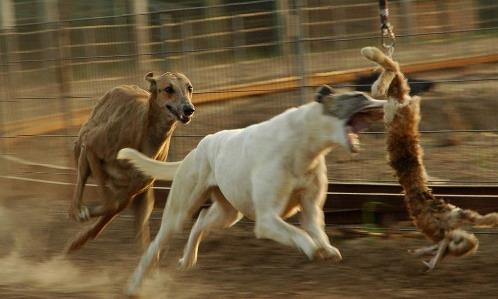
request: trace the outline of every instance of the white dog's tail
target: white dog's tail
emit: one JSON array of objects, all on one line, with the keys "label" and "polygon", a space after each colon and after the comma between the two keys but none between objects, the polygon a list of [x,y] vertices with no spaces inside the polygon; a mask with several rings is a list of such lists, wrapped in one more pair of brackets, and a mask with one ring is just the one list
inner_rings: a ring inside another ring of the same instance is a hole
[{"label": "white dog's tail", "polygon": [[144,174],[154,178],[158,180],[164,180],[169,181],[173,180],[175,174],[178,168],[182,161],[174,162],[165,162],[152,159],[134,149],[130,148],[123,148],[118,152],[117,159],[123,160],[128,160],[130,163]]}]

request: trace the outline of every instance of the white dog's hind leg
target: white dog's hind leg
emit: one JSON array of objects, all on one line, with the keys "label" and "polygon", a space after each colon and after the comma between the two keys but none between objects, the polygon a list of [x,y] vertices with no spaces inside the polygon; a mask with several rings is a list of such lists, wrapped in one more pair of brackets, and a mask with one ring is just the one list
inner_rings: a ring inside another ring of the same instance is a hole
[{"label": "white dog's hind leg", "polygon": [[191,218],[193,213],[199,209],[202,204],[206,201],[209,190],[205,180],[209,171],[209,164],[204,164],[198,165],[194,168],[195,156],[189,154],[185,159],[176,176],[166,203],[163,215],[160,229],[155,238],[151,243],[141,258],[139,264],[129,280],[125,291],[127,295],[136,295],[146,275],[153,263],[158,261],[161,250],[168,244],[174,234],[181,231],[187,219]]},{"label": "white dog's hind leg", "polygon": [[175,227],[176,221],[166,222],[168,223],[163,222],[159,231],[155,239],[151,242],[149,246],[142,256],[138,265],[129,280],[125,291],[126,295],[132,296],[137,294],[138,290],[142,283],[145,276],[151,267],[153,263],[158,262],[160,253],[164,247],[171,239],[175,232],[178,232],[180,228],[179,227]]},{"label": "white dog's hind leg", "polygon": [[200,213],[191,231],[186,247],[185,247],[183,256],[179,261],[179,269],[187,269],[192,267],[196,264],[198,248],[202,238],[208,234],[210,230],[218,228],[227,228],[233,225],[242,218],[242,214],[237,211],[225,198],[217,188],[212,193],[214,200],[213,205],[207,209],[203,209]]}]

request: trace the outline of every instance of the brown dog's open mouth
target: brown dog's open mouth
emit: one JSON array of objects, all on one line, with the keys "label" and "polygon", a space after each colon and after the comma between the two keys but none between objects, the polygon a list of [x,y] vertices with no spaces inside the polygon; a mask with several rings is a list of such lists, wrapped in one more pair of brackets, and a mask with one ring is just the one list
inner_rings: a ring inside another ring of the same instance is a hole
[{"label": "brown dog's open mouth", "polygon": [[180,115],[172,106],[168,105],[166,105],[166,107],[170,113],[174,115],[178,120],[185,124],[189,122],[191,117],[182,114]]},{"label": "brown dog's open mouth", "polygon": [[383,108],[379,107],[380,108],[369,108],[365,109],[353,114],[346,123],[345,128],[346,139],[347,139],[349,145],[350,151],[354,153],[358,153],[360,149],[360,144],[359,133],[369,128],[371,124],[382,119],[383,117]]}]

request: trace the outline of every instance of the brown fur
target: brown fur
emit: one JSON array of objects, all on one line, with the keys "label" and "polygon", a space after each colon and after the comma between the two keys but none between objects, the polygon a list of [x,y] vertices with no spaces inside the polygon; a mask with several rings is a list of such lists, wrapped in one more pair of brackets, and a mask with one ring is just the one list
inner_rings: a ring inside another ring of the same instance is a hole
[{"label": "brown fur", "polygon": [[[67,252],[81,248],[90,239],[95,238],[113,218],[133,201],[136,219],[137,236],[142,246],[148,243],[149,235],[148,219],[153,208],[154,198],[150,189],[153,179],[144,176],[127,163],[116,159],[117,152],[124,147],[134,148],[157,160],[165,160],[168,154],[171,137],[178,120],[188,123],[194,108],[191,102],[192,88],[189,79],[181,73],[166,73],[155,78],[152,73],[148,73],[145,78],[150,84],[150,90],[146,91],[136,86],[119,86],[106,93],[98,102],[91,113],[88,120],[81,128],[74,147],[74,153],[78,170],[77,182],[70,211],[71,218],[81,221],[93,217],[102,216],[95,224],[81,233],[68,245]],[[83,190],[89,174],[97,180],[103,204],[87,207],[82,205]],[[190,114],[186,114],[185,109],[190,109]]]},{"label": "brown fur", "polygon": [[[419,124],[420,118],[419,99],[410,97],[407,82],[397,63],[386,57],[379,49],[369,47],[362,50],[364,56],[382,66],[383,70],[377,81],[373,86],[372,94],[378,93],[382,90],[387,90],[388,103],[385,109],[385,118],[387,133],[387,147],[389,163],[396,173],[400,184],[404,188],[406,206],[415,225],[429,239],[439,246],[419,250],[421,256],[428,253],[434,254],[433,260],[426,264],[431,270],[442,257],[447,254],[458,256],[474,253],[478,246],[478,240],[474,235],[460,229],[462,225],[466,224],[494,226],[498,224],[498,213],[492,213],[483,216],[472,210],[462,210],[434,196],[427,184],[426,173],[423,161],[423,153],[420,143]],[[438,252],[434,252],[437,248]]]}]

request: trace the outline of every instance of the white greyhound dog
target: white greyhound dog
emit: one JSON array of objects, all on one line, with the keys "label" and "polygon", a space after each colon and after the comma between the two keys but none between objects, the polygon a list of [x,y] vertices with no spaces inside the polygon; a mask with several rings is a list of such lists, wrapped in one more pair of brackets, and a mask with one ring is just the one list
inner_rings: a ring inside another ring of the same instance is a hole
[{"label": "white greyhound dog", "polygon": [[[225,130],[205,137],[182,161],[170,163],[153,160],[132,149],[126,148],[119,152],[118,159],[128,159],[133,165],[144,173],[159,180],[174,180],[164,210],[160,229],[156,237],[143,255],[125,290],[128,295],[135,295],[151,265],[175,233],[182,230],[185,222],[211,197],[213,203],[210,207],[201,211],[191,231],[183,256],[179,262],[179,267],[186,269],[196,264],[199,241],[213,228],[229,228],[244,216],[255,221],[255,234],[257,238],[267,238],[298,249],[310,259],[319,258],[340,261],[342,257],[338,249],[332,246],[324,230],[324,219],[323,208],[328,187],[325,156],[335,145],[342,145],[352,152],[357,152],[359,148],[358,132],[374,121],[382,119],[384,101],[376,100],[361,92],[352,92],[337,94],[328,86],[322,86],[317,92],[315,101],[286,111],[268,120],[243,129]],[[283,221],[300,210],[300,228]]]}]

